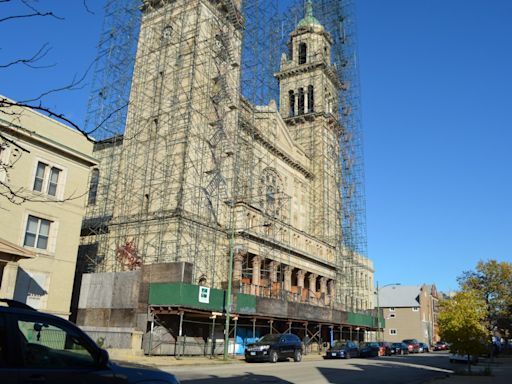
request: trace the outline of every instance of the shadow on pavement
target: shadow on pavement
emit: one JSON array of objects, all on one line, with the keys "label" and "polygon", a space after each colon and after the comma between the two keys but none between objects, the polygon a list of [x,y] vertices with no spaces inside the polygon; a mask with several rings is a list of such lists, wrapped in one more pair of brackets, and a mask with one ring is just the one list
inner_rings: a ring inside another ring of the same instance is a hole
[{"label": "shadow on pavement", "polygon": [[413,384],[426,383],[433,379],[446,377],[448,373],[425,366],[425,368],[401,365],[379,361],[379,365],[358,364],[351,360],[350,369],[340,368],[336,368],[318,367],[316,368],[324,377],[328,383],[356,383],[389,384],[404,383]]},{"label": "shadow on pavement", "polygon": [[241,375],[225,378],[227,377],[220,377],[212,375],[198,379],[183,379],[179,382],[184,383],[196,384],[209,383],[223,383],[227,384],[248,383],[261,383],[284,384],[294,384],[286,380],[281,379],[277,377],[268,375],[253,374],[248,372],[247,374]]}]

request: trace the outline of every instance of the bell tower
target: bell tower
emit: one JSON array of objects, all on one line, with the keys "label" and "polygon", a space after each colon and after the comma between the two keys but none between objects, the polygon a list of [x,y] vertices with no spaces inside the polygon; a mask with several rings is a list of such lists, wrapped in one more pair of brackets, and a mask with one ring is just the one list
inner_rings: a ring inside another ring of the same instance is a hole
[{"label": "bell tower", "polygon": [[303,148],[310,159],[315,176],[310,189],[310,232],[334,245],[338,223],[337,217],[340,201],[338,186],[341,178],[338,164],[339,152],[339,137],[341,130],[338,118],[338,102],[341,85],[336,68],[331,62],[331,50],[333,42],[330,35],[313,13],[313,4],[311,0],[307,0],[305,4],[304,17],[290,35],[288,54],[283,53],[281,60],[280,71],[275,74],[280,83],[280,114],[287,125],[294,140]]}]

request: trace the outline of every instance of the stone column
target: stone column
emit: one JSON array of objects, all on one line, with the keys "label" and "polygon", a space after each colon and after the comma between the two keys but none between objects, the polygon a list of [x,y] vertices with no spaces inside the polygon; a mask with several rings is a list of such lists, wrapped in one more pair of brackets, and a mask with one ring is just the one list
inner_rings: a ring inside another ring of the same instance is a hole
[{"label": "stone column", "polygon": [[308,277],[309,279],[309,298],[313,300],[316,304],[316,297],[317,299],[316,292],[316,283],[318,275],[316,274],[310,273]]},{"label": "stone column", "polygon": [[309,279],[309,289],[311,293],[316,293],[316,283],[318,275],[313,273],[310,273],[308,277]]},{"label": "stone column", "polygon": [[245,254],[239,252],[234,255],[233,277],[233,281],[236,285],[241,283],[242,275],[242,269],[243,261]]},{"label": "stone column", "polygon": [[261,275],[261,262],[262,260],[260,256],[254,256],[252,260],[252,282],[251,293],[257,295],[259,292],[260,281]]},{"label": "stone column", "polygon": [[276,261],[272,261],[269,263],[270,271],[270,283],[272,284],[277,282],[278,281],[277,274],[278,267],[280,263]]},{"label": "stone column", "polygon": [[283,268],[284,274],[284,278],[283,283],[284,287],[283,287],[285,291],[291,291],[291,281],[292,271],[292,267],[288,266],[289,265],[284,265]]},{"label": "stone column", "polygon": [[14,295],[15,288],[18,268],[18,264],[15,262],[7,262],[4,266],[1,280],[0,293],[0,297],[8,299],[13,299]]},{"label": "stone column", "polygon": [[303,270],[299,270],[296,272],[297,278],[297,287],[302,288],[304,288],[304,281],[305,273],[307,273]]},{"label": "stone column", "polygon": [[328,293],[327,298],[328,296],[328,302],[327,300],[326,305],[332,305],[334,301],[335,293],[335,281],[331,279],[327,282],[328,288]]},{"label": "stone column", "polygon": [[320,293],[327,295],[327,278],[323,276],[321,277],[320,278]]}]

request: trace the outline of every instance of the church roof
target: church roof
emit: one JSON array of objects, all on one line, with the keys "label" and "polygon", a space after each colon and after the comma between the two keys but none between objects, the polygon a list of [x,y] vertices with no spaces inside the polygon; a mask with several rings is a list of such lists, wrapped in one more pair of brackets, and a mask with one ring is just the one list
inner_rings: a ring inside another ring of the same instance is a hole
[{"label": "church roof", "polygon": [[298,23],[297,28],[314,26],[323,28],[323,27],[319,21],[319,20],[314,17],[313,12],[313,7],[312,0],[307,0],[305,6],[305,15],[303,19]]}]

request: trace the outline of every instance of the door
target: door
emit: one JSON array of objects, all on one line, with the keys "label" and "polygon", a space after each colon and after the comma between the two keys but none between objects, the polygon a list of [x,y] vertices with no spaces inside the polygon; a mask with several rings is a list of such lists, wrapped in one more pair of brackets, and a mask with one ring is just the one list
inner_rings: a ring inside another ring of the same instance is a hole
[{"label": "door", "polygon": [[98,348],[92,344],[81,332],[69,323],[43,316],[36,312],[32,315],[16,314],[10,318],[12,333],[15,337],[16,341],[15,345],[18,349],[19,363],[18,377],[20,383],[53,383],[57,384],[72,383],[78,384],[93,383],[119,383],[109,369],[98,366],[97,359]]}]

